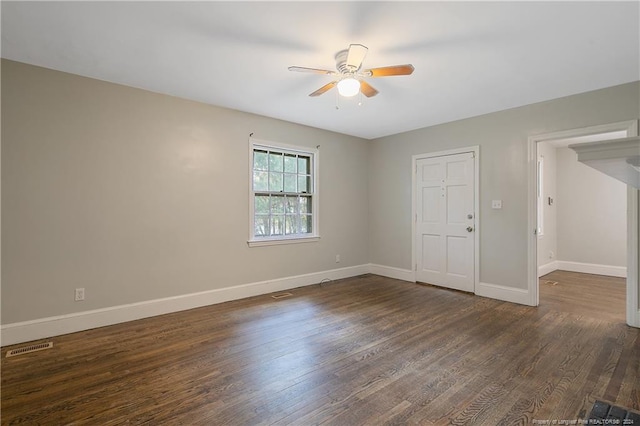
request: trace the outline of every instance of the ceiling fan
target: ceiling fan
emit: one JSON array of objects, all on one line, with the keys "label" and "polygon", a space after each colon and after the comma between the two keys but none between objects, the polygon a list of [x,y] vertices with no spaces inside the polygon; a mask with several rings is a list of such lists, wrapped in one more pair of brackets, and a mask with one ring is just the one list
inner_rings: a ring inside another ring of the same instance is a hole
[{"label": "ceiling fan", "polygon": [[339,94],[346,97],[354,96],[360,92],[368,97],[372,97],[380,93],[363,79],[367,77],[381,77],[401,75],[409,75],[413,73],[414,69],[413,65],[409,64],[383,67],[361,70],[362,63],[368,51],[366,46],[359,44],[350,44],[349,48],[338,52],[335,57],[337,71],[319,69],[293,66],[287,68],[291,71],[306,72],[336,76],[337,79],[323,86],[308,96],[314,97],[318,96],[337,86]]}]

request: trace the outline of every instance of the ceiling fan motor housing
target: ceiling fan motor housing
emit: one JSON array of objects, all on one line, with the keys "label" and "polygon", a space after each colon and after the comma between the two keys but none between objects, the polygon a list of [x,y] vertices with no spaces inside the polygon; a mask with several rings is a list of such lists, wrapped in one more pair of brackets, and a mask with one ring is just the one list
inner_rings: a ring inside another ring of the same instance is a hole
[{"label": "ceiling fan motor housing", "polygon": [[358,68],[351,66],[347,64],[348,50],[343,50],[338,52],[335,57],[337,70],[342,74],[352,74],[358,71]]}]

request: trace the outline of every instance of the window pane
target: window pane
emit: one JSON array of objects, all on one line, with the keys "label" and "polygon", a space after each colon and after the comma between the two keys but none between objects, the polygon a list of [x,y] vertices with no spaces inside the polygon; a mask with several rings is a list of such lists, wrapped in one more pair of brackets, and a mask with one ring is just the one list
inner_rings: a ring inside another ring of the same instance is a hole
[{"label": "window pane", "polygon": [[254,151],[254,170],[268,170],[268,155],[266,151]]},{"label": "window pane", "polygon": [[284,231],[284,215],[279,215],[277,216],[272,216],[271,221],[271,235],[283,235]]},{"label": "window pane", "polygon": [[269,191],[280,192],[284,191],[283,190],[283,174],[281,173],[275,173],[271,172],[273,173],[269,173]]},{"label": "window pane", "polygon": [[294,155],[290,154],[286,154],[284,157],[284,171],[290,173],[297,173],[297,157]]},{"label": "window pane", "polygon": [[290,214],[294,214],[298,213],[298,197],[293,196],[295,197],[287,197],[286,200],[286,213]]},{"label": "window pane", "polygon": [[269,155],[269,159],[270,171],[278,171],[282,172],[283,170],[283,154],[270,152]]},{"label": "window pane", "polygon": [[297,224],[298,220],[298,216],[291,215],[287,215],[285,218],[285,233],[288,235],[294,234],[298,233]]},{"label": "window pane", "polygon": [[269,173],[265,172],[254,171],[253,176],[253,185],[254,191],[264,191],[268,190],[268,174]]},{"label": "window pane", "polygon": [[284,191],[287,192],[293,193],[297,192],[297,175],[293,174],[289,174],[285,173],[284,176]]},{"label": "window pane", "polygon": [[301,174],[311,174],[310,167],[310,158],[301,156],[299,157],[298,158],[298,173]]},{"label": "window pane", "polygon": [[312,216],[310,215],[304,215],[300,216],[300,233],[312,233]]},{"label": "window pane", "polygon": [[312,212],[312,206],[311,197],[305,196],[301,197],[300,198],[300,213],[303,214],[308,213],[306,214],[311,214]]},{"label": "window pane", "polygon": [[255,204],[254,209],[256,214],[269,214],[269,196],[261,195],[256,195],[255,198]]},{"label": "window pane", "polygon": [[257,215],[256,214],[254,223],[255,225],[255,236],[268,236],[269,234],[269,216],[261,216]]},{"label": "window pane", "polygon": [[255,145],[252,151],[252,175],[253,203],[252,207],[254,212],[253,237],[257,238],[273,237],[277,240],[285,237],[313,235],[315,231],[312,227],[315,216],[312,208],[314,177],[313,154],[294,151],[289,151],[276,147],[270,147]]},{"label": "window pane", "polygon": [[284,197],[282,196],[272,196],[271,199],[271,213],[274,214],[284,214]]},{"label": "window pane", "polygon": [[309,182],[309,177],[307,176],[298,176],[298,192],[301,193],[310,193]]}]

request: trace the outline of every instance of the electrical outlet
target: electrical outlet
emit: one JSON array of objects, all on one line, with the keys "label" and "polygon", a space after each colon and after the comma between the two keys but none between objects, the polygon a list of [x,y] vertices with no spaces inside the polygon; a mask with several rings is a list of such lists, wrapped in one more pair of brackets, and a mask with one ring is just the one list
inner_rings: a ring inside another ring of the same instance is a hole
[{"label": "electrical outlet", "polygon": [[549,259],[553,259],[554,257],[554,253],[555,252],[551,251],[549,253]]},{"label": "electrical outlet", "polygon": [[76,288],[75,291],[75,301],[84,301],[85,297],[85,289],[83,288]]},{"label": "electrical outlet", "polygon": [[335,261],[336,263],[340,263],[341,259],[340,260],[340,256],[338,253],[335,257]]}]

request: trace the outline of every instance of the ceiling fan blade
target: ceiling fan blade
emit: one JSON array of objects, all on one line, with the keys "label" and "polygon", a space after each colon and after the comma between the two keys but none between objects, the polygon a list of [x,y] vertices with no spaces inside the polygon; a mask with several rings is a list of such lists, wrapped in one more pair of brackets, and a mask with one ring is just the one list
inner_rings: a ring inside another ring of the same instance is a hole
[{"label": "ceiling fan blade", "polygon": [[368,97],[372,97],[378,94],[379,92],[365,81],[361,81],[360,83],[361,85],[360,89],[363,94]]},{"label": "ceiling fan blade", "polygon": [[337,75],[338,73],[334,71],[320,69],[301,67],[296,66],[287,67],[289,71],[304,72],[320,74],[331,75]]},{"label": "ceiling fan blade", "polygon": [[323,86],[319,89],[309,95],[311,97],[315,97],[320,95],[326,92],[335,86],[336,86],[337,82],[338,81],[333,81]]},{"label": "ceiling fan blade", "polygon": [[400,65],[384,67],[370,69],[363,72],[371,77],[381,77],[401,75],[409,75],[413,73],[414,69],[413,65],[409,64],[404,65]]},{"label": "ceiling fan blade", "polygon": [[351,44],[349,47],[347,56],[346,65],[349,67],[354,69],[354,71],[360,68],[365,57],[369,49],[365,46],[360,44]]}]

